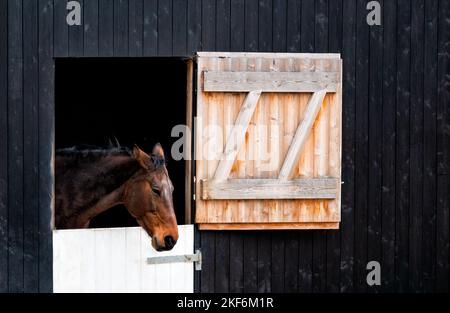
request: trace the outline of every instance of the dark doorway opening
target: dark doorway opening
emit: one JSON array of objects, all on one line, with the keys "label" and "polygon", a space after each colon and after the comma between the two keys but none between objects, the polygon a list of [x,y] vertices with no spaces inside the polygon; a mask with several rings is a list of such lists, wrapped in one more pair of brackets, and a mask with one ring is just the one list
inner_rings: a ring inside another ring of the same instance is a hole
[{"label": "dark doorway opening", "polygon": [[[179,58],[56,58],[55,63],[55,149],[83,145],[106,146],[109,140],[119,142],[121,146],[133,147],[135,144],[145,151],[149,153],[155,143],[160,142],[164,149],[169,173],[175,189],[173,195],[175,211],[179,225],[185,222],[185,162],[172,159],[171,152],[172,144],[180,138],[171,138],[171,130],[176,125],[186,122],[187,60]],[[123,206],[119,205],[99,215],[92,220],[90,228],[136,226],[136,221]]]}]

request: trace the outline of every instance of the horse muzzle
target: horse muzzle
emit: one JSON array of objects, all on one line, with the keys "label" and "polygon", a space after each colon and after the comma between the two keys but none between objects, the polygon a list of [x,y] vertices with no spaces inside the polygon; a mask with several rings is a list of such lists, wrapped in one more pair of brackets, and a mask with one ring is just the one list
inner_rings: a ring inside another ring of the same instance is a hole
[{"label": "horse muzzle", "polygon": [[171,236],[165,236],[163,241],[160,241],[155,235],[152,239],[152,245],[155,249],[155,250],[159,252],[164,251],[168,251],[172,249],[175,245],[176,244],[176,240]]}]

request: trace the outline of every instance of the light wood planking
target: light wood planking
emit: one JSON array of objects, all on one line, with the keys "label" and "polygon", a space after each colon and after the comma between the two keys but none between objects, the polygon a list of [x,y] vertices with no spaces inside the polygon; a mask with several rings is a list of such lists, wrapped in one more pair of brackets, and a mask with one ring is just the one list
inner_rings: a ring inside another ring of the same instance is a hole
[{"label": "light wood planking", "polygon": [[204,71],[204,92],[248,92],[254,90],[260,90],[264,92],[314,92],[322,90],[329,92],[336,92],[339,76],[339,72],[313,72],[309,71],[301,72],[226,72]]},{"label": "light wood planking", "polygon": [[280,181],[277,179],[232,179],[222,182],[203,180],[201,181],[202,197],[203,200],[214,199],[250,200],[259,199],[332,199],[336,198],[338,180],[334,178],[307,178],[285,181]]},{"label": "light wood planking", "polygon": [[312,230],[317,229],[339,229],[339,222],[312,222],[302,223],[291,222],[287,223],[199,223],[199,230],[267,230],[300,229],[308,229]]},{"label": "light wood planking", "polygon": [[291,179],[297,171],[298,167],[298,162],[302,151],[306,141],[311,131],[312,126],[315,121],[324,99],[326,92],[324,89],[313,94],[310,100],[306,109],[306,112],[302,121],[298,127],[294,137],[289,147],[286,157],[282,166],[278,177],[280,180],[284,180]]},{"label": "light wood planking", "polygon": [[335,60],[339,60],[341,57],[340,53],[276,53],[254,52],[225,52],[205,51],[196,52],[198,56],[204,58],[259,58],[280,59],[288,59],[292,58],[303,59],[326,59],[331,61]]},{"label": "light wood planking", "polygon": [[217,181],[221,181],[227,179],[240,147],[245,139],[245,134],[258,102],[261,92],[260,90],[259,90],[249,92],[244,102],[226,143],[224,151],[220,158],[219,164],[215,172],[213,179]]},{"label": "light wood planking", "polygon": [[[326,125],[331,124],[329,115],[333,112],[340,114],[341,107],[331,108],[335,105],[342,106],[341,102],[335,100],[341,97],[340,91],[341,77],[340,56],[336,54],[325,55],[287,54],[207,53],[201,52],[198,59],[198,85],[197,102],[199,106],[197,117],[200,122],[195,136],[197,146],[212,145],[223,153],[231,137],[226,131],[231,116],[238,116],[246,92],[205,92],[204,80],[209,74],[236,77],[245,71],[249,77],[253,75],[265,77],[273,77],[281,75],[301,75],[313,77],[317,73],[334,73],[336,80],[336,91],[325,96],[323,103],[327,103],[328,112],[324,114],[319,109],[316,120],[323,119]],[[227,180],[232,181],[236,179],[274,179],[279,176],[283,162],[286,158],[296,132],[307,115],[307,108],[312,93],[298,92],[262,92],[253,115],[250,120],[241,146],[234,149],[235,160],[228,160],[230,171],[220,177],[220,188],[228,186]],[[235,195],[235,199],[212,199],[209,194],[205,198],[202,180],[206,180],[209,186],[214,186],[213,179],[221,160],[209,160],[204,158],[196,161],[196,222],[202,224],[219,224],[230,223],[238,225],[261,223],[265,224],[275,222],[280,223],[293,223],[300,227],[306,223],[337,223],[340,219],[340,185],[336,182],[335,193],[331,199],[297,199],[268,199],[262,196],[239,198]],[[291,179],[318,178],[317,169],[319,158],[315,146],[320,133],[326,154],[320,161],[323,171],[331,174],[319,176],[332,178],[340,182],[340,164],[332,170],[330,162],[340,162],[340,157],[333,158],[328,154],[340,151],[340,147],[330,146],[340,141],[341,129],[339,122],[334,131],[327,128],[325,136],[317,128],[318,124],[313,121],[309,135],[305,136],[303,151],[299,152],[297,161],[293,162]],[[204,135],[204,131],[212,124],[219,125],[226,133]],[[266,156],[269,152],[271,160],[278,155],[278,164],[272,168]],[[274,127],[279,127],[279,133],[274,135],[272,131]],[[223,116],[217,116],[210,112],[217,112]],[[234,109],[228,104],[234,102]],[[270,153],[274,146],[276,152]],[[267,127],[261,129],[260,125]]]}]

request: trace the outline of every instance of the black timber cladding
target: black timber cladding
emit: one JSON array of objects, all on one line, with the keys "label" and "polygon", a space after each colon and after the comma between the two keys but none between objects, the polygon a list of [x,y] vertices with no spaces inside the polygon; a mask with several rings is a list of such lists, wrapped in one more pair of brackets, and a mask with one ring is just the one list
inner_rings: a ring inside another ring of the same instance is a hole
[{"label": "black timber cladding", "polygon": [[[82,0],[82,26],[66,26],[66,0],[0,0],[0,291],[21,292],[48,292],[52,290],[52,251],[51,232],[52,174],[51,169],[54,122],[54,57],[190,56],[199,51],[323,52],[342,53],[344,74],[343,83],[342,223],[339,231],[314,231],[196,232],[196,246],[201,247],[204,258],[203,271],[195,273],[195,290],[205,292],[352,292],[449,291],[450,137],[448,37],[449,33],[449,2],[444,0],[414,0],[380,1],[383,12],[382,26],[369,27],[366,23],[366,0],[104,0]],[[382,268],[382,286],[367,287],[365,265],[371,260],[379,260]]]}]

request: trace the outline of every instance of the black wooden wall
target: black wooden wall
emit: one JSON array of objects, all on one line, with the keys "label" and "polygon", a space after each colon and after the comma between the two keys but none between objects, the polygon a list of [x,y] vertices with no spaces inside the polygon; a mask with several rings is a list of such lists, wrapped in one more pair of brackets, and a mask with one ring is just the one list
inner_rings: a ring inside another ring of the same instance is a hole
[{"label": "black wooden wall", "polygon": [[[204,253],[203,270],[195,275],[195,290],[205,292],[334,292],[449,291],[450,121],[449,43],[447,38],[450,32],[449,5],[448,0],[380,0],[383,12],[382,26],[370,27],[366,24],[366,0],[81,0],[83,11],[82,26],[68,27],[66,23],[66,0],[0,0],[0,291],[36,291],[47,292],[52,290],[51,207],[52,197],[51,149],[54,125],[54,68],[53,57],[76,56],[183,56],[202,51],[341,52],[344,61],[343,162],[342,221],[340,231],[197,232],[196,244]],[[381,262],[382,286],[369,288],[366,283],[366,265],[371,259]]]}]

